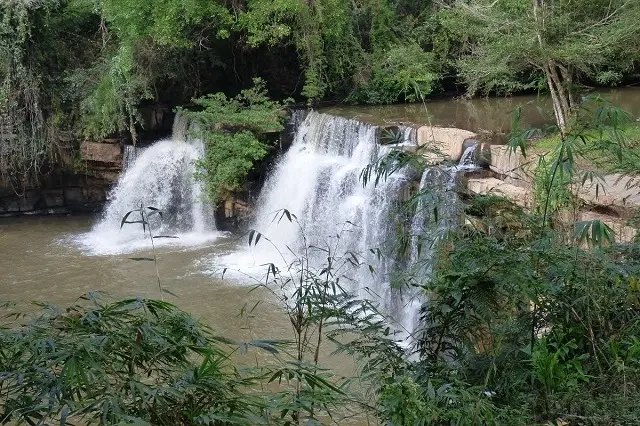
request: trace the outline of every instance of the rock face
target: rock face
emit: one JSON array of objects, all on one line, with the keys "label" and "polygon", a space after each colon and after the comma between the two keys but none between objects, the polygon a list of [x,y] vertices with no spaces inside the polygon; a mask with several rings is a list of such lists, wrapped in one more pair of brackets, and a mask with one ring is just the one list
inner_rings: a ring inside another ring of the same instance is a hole
[{"label": "rock face", "polygon": [[464,151],[465,142],[477,139],[477,135],[472,132],[460,129],[430,126],[422,126],[417,129],[417,139],[419,147],[427,146],[425,156],[431,160],[434,164],[449,160],[456,162],[459,161]]},{"label": "rock face", "polygon": [[489,160],[489,168],[494,172],[504,177],[505,181],[513,185],[523,187],[529,187],[532,183],[535,170],[538,163],[539,157],[532,154],[525,158],[520,151],[511,151],[506,145],[490,145],[488,150]]},{"label": "rock face", "polygon": [[624,220],[612,216],[589,211],[585,212],[581,212],[578,219],[581,221],[586,221],[599,220],[610,227],[613,231],[615,236],[615,240],[619,242],[631,242],[633,241],[638,230],[632,227],[626,225]]},{"label": "rock face", "polygon": [[528,209],[532,207],[532,198],[531,191],[508,183],[502,180],[491,177],[486,178],[472,178],[467,180],[467,188],[470,193],[477,195],[486,195],[491,194],[501,196],[511,200],[516,204],[520,206]]},{"label": "rock face", "polygon": [[117,139],[114,144],[112,140],[103,142],[96,142],[84,141],[81,145],[81,159],[86,162],[86,168],[85,172],[89,175],[104,180],[110,184],[115,183],[119,176],[123,166],[123,157],[122,148]]},{"label": "rock face", "polygon": [[66,162],[72,170],[61,170],[45,177],[38,188],[28,188],[24,190],[14,190],[7,184],[0,184],[0,216],[7,216],[41,214],[61,214],[71,212],[91,212],[98,211],[106,200],[109,189],[118,179],[123,165],[121,140],[113,139],[100,142],[85,141],[80,146],[80,164],[74,164],[70,159]]},{"label": "rock face", "polygon": [[618,211],[631,208],[636,208],[640,207],[640,178],[633,178],[619,174],[604,175],[602,180],[596,180],[587,183],[577,191],[577,196],[584,201],[589,204],[608,207]]},{"label": "rock face", "polygon": [[81,145],[81,155],[83,160],[107,164],[115,166],[121,166],[122,162],[122,152],[119,144],[104,143],[84,141]]},{"label": "rock face", "polygon": [[4,188],[0,194],[0,217],[7,216],[44,214],[60,214],[72,212],[93,212],[98,210],[106,200],[108,188],[104,181],[89,177],[82,179],[77,176],[68,175],[60,179],[53,179],[46,183],[45,188],[31,189],[18,194],[11,190]]}]

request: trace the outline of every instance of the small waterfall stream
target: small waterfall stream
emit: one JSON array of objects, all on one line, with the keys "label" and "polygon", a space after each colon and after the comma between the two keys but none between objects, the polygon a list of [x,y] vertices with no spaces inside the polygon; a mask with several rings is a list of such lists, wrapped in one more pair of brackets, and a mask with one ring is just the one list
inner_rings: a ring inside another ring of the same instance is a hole
[{"label": "small waterfall stream", "polygon": [[202,185],[194,179],[195,162],[204,155],[204,146],[201,140],[188,137],[189,121],[179,115],[175,119],[172,138],[158,142],[133,154],[133,148],[127,157],[129,161],[115,188],[110,193],[109,200],[101,219],[83,239],[83,244],[96,254],[105,254],[130,251],[145,247],[149,244],[149,239],[144,236],[141,226],[126,224],[121,228],[122,217],[129,211],[137,208],[141,205],[155,207],[163,212],[162,221],[158,216],[150,219],[155,235],[169,235],[179,237],[174,240],[158,240],[158,244],[195,245],[216,236],[212,209],[204,199]]},{"label": "small waterfall stream", "polygon": [[138,155],[138,150],[135,146],[131,145],[125,145],[123,153],[123,171],[128,170],[135,161]]}]

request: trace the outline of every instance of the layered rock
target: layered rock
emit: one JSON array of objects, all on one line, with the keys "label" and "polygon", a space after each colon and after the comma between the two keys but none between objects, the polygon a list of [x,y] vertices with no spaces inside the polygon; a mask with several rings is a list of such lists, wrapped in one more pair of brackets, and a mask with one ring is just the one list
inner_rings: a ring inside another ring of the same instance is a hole
[{"label": "layered rock", "polygon": [[601,180],[596,179],[592,182],[587,182],[577,190],[576,195],[586,203],[592,205],[603,206],[619,212],[640,207],[640,178],[634,178],[618,174],[604,175]]},{"label": "layered rock", "polygon": [[100,142],[85,141],[80,146],[80,162],[74,162],[71,156],[71,140],[59,150],[67,170],[58,170],[44,177],[37,188],[15,189],[8,184],[0,185],[0,216],[7,216],[37,214],[58,214],[79,211],[98,211],[106,200],[109,189],[118,179],[123,166],[122,149],[121,141],[117,139],[110,139]]},{"label": "layered rock", "polygon": [[520,206],[528,209],[532,207],[532,196],[531,191],[521,187],[513,185],[502,180],[492,177],[486,178],[472,178],[467,180],[467,188],[469,192],[475,195],[497,195],[508,199]]},{"label": "layered rock", "polygon": [[101,142],[94,142],[86,141],[82,142],[80,149],[81,159],[86,162],[86,173],[97,178],[104,179],[107,183],[111,184],[116,182],[122,170],[123,164],[123,157],[121,145],[118,140],[108,140]]}]

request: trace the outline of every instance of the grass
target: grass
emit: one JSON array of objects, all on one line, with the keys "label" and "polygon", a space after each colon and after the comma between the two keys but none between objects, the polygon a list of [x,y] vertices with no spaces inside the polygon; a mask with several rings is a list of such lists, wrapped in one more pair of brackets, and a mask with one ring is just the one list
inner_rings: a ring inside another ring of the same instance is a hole
[{"label": "grass", "polygon": [[[603,150],[599,145],[600,139],[596,131],[587,132],[586,136],[587,140],[586,144],[579,144],[582,154],[581,158],[577,160],[581,168],[609,173],[640,174],[640,124],[633,124],[623,127],[621,134],[621,145],[625,148],[617,155],[613,149]],[[537,141],[533,142],[532,149],[533,152],[540,155],[552,152],[560,145],[561,141],[559,132],[545,137]]]}]

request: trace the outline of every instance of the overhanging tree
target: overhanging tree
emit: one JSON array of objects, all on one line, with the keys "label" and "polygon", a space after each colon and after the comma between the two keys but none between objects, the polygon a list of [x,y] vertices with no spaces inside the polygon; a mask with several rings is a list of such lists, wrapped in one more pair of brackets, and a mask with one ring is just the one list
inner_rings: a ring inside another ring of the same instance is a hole
[{"label": "overhanging tree", "polygon": [[633,0],[468,0],[444,6],[441,14],[444,24],[458,34],[465,43],[458,61],[460,75],[467,84],[469,93],[486,92],[514,92],[522,89],[546,86],[551,96],[556,121],[561,133],[565,134],[579,104],[580,80],[588,79],[603,84],[619,83],[624,71],[631,69],[640,54],[640,2]]}]

